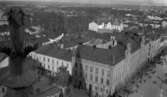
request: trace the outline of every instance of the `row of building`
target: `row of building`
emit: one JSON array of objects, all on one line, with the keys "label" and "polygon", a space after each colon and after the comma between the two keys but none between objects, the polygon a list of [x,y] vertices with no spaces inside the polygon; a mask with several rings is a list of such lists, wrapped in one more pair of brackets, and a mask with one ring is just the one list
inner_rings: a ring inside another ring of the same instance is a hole
[{"label": "row of building", "polygon": [[144,62],[153,57],[158,53],[160,48],[161,48],[161,40],[159,39],[155,39],[151,41],[147,41],[144,36],[141,42],[136,42],[128,38],[124,39],[122,44],[120,43],[113,47],[108,49],[98,48],[94,46],[83,45],[79,45],[75,48],[73,50],[69,50],[57,47],[58,46],[53,45],[53,44],[42,47],[36,51],[30,53],[30,56],[41,63],[41,66],[50,72],[52,76],[56,76],[56,74],[61,66],[67,67],[67,69],[71,75],[80,76],[84,75],[83,76],[84,80],[82,79],[80,80],[80,84],[84,81],[85,81],[87,90],[91,89],[93,95],[97,95],[101,97],[105,97],[110,94],[112,94],[115,90],[120,84],[124,84],[138,69],[142,67]]},{"label": "row of building", "polygon": [[97,23],[93,21],[94,22],[89,23],[89,28],[88,29],[92,31],[99,32],[99,33],[102,32],[100,33],[109,32],[111,33],[113,30],[119,31],[119,32],[123,31],[123,30],[125,26],[125,25],[121,23],[118,25],[111,24],[111,22],[105,23],[104,22],[100,24]]}]

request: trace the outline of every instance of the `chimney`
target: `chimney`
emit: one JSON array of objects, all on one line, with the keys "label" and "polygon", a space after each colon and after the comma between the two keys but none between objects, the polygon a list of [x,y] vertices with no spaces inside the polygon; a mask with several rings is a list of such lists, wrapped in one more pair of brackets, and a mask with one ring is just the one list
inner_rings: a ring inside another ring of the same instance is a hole
[{"label": "chimney", "polygon": [[125,56],[128,57],[130,56],[131,52],[131,44],[129,43],[128,42],[126,48],[125,52]]}]

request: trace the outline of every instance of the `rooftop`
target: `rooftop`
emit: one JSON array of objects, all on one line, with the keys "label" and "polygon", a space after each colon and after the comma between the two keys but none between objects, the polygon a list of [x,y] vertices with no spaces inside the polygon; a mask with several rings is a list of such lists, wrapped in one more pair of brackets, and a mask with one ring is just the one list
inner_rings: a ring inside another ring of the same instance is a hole
[{"label": "rooftop", "polygon": [[111,49],[105,49],[93,47],[84,45],[79,46],[78,48],[81,58],[93,61],[100,62],[100,63],[114,65],[119,62],[123,59],[124,59],[125,55],[124,54],[125,49],[120,46],[117,46]]},{"label": "rooftop", "polygon": [[[117,42],[118,40],[118,45],[109,49],[97,48],[97,47],[82,45],[80,45],[78,49],[82,58],[85,59],[95,61],[100,63],[114,65],[121,61],[121,60],[125,58],[125,54],[126,46],[129,42],[131,45],[131,54],[140,48],[140,37],[136,37],[133,35],[119,34],[115,34]],[[62,59],[69,61],[71,61],[72,56],[72,52],[69,50],[65,50],[67,49],[60,48],[53,44],[45,46],[44,46],[38,49],[36,52],[42,54],[57,58]],[[108,34],[107,36],[109,37]]]},{"label": "rooftop", "polygon": [[72,56],[72,52],[69,50],[65,50],[67,49],[60,48],[53,44],[49,44],[51,45],[47,45],[42,47],[35,51],[37,53],[43,54],[49,56],[57,58],[62,59],[69,61],[71,61]]}]

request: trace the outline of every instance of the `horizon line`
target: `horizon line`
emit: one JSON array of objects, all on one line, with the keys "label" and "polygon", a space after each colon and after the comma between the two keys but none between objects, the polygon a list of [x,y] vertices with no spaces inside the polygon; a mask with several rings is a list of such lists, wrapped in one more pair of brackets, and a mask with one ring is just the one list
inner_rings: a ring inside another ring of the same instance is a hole
[{"label": "horizon line", "polygon": [[73,4],[86,5],[108,5],[106,6],[115,5],[122,5],[137,6],[146,6],[151,7],[152,6],[159,7],[163,6],[161,7],[167,7],[167,5],[163,5],[162,3],[155,3],[149,4],[140,2],[139,4],[134,3],[126,1],[128,2],[126,3],[113,3],[107,4],[109,3],[94,3],[90,2],[92,3],[84,2],[80,2],[66,1],[58,1],[48,0],[50,1],[42,0],[27,0],[29,1],[25,0],[27,1],[21,0],[0,0],[0,2],[34,2],[49,3],[51,2],[56,3],[67,3],[65,4],[69,3]]}]

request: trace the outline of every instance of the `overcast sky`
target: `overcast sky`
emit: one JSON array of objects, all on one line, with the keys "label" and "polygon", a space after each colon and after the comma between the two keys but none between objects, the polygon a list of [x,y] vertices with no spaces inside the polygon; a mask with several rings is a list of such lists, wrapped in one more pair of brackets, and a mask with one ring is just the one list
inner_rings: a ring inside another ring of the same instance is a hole
[{"label": "overcast sky", "polygon": [[[139,4],[144,5],[157,5],[155,4],[162,5],[166,5],[167,7],[167,0],[16,0],[19,1],[49,1],[64,2],[71,2],[82,3],[86,3],[97,4],[95,3],[102,4],[134,4],[141,5]],[[10,1],[17,1],[15,0],[7,0]],[[0,0],[1,1],[7,1],[5,0]]]}]

